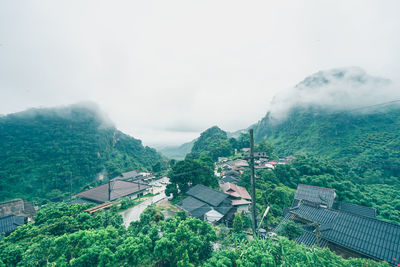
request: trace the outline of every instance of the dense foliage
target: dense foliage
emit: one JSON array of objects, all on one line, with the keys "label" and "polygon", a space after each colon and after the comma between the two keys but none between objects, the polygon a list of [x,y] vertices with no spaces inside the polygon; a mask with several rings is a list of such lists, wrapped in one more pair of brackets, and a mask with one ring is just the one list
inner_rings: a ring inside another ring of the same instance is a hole
[{"label": "dense foliage", "polygon": [[[264,240],[256,240],[249,242],[237,237],[244,234],[234,233],[224,227],[216,229],[207,223],[194,218],[187,218],[184,213],[179,213],[172,218],[164,219],[163,215],[154,208],[148,208],[141,214],[140,221],[134,222],[126,229],[121,225],[122,220],[120,215],[112,211],[98,213],[94,216],[83,211],[87,206],[59,204],[49,205],[38,212],[35,223],[31,223],[21,227],[7,237],[0,240],[0,266],[166,266],[308,266],[387,266],[386,264],[360,259],[345,260],[326,249],[314,248],[310,249],[283,238]],[[214,250],[214,244],[218,244],[219,250]]]},{"label": "dense foliage", "polygon": [[200,137],[194,143],[192,148],[191,153],[193,157],[197,157],[201,155],[207,155],[211,157],[214,161],[218,159],[218,157],[229,156],[233,154],[233,148],[227,136],[227,133],[222,130],[216,126],[214,126],[201,133]]},{"label": "dense foliage", "polygon": [[168,187],[166,193],[168,195],[172,193],[177,196],[177,192],[171,188],[178,188],[182,193],[186,192],[191,185],[201,184],[213,187],[217,186],[217,180],[214,174],[214,164],[211,158],[205,155],[202,155],[197,159],[186,158],[184,161],[179,161],[173,165],[168,173],[169,178],[171,183]]},{"label": "dense foliage", "polygon": [[6,116],[0,118],[0,201],[18,197],[30,200],[35,199],[57,199],[69,194],[70,188],[70,180],[71,176],[73,193],[77,192],[85,186],[98,180],[100,173],[104,173],[106,168],[110,176],[117,175],[121,172],[137,169],[150,169],[158,162],[162,160],[161,156],[153,149],[143,146],[141,141],[124,134],[106,123],[94,109],[80,106],[73,106],[68,108],[31,110]]},{"label": "dense foliage", "polygon": [[285,120],[276,122],[269,114],[261,120],[255,128],[255,137],[257,141],[268,140],[274,147],[278,155],[283,156],[304,152],[331,158],[338,165],[348,172],[353,173],[360,178],[358,183],[367,184],[400,184],[400,109],[397,105],[343,112],[331,112],[317,107],[301,108],[293,108]]}]

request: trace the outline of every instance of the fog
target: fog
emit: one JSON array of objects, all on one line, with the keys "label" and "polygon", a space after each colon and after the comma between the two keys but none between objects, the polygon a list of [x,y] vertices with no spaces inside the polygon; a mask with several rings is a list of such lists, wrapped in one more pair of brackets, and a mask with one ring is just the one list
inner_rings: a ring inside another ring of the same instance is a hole
[{"label": "fog", "polygon": [[284,119],[292,107],[302,107],[317,106],[333,112],[359,109],[359,111],[364,111],[366,107],[377,105],[393,101],[400,100],[400,87],[395,84],[389,79],[369,75],[363,69],[356,67],[348,67],[321,71],[309,76],[297,85],[281,92],[276,95],[271,102],[269,109],[271,118],[279,121]]},{"label": "fog", "polygon": [[[318,0],[300,1],[189,1],[185,0],[157,1],[50,0],[36,1],[1,0],[0,5],[0,115],[32,108],[62,106],[84,101],[96,102],[120,130],[142,140],[147,145],[172,145],[192,140],[203,130],[215,124],[228,131],[245,128],[262,118],[269,109],[285,111],[285,107],[271,106],[271,101],[276,94],[275,104],[280,99],[293,99],[287,91],[308,76],[319,71],[349,66],[359,66],[370,75],[399,82],[400,56],[400,15],[400,2],[396,0],[373,1],[365,0],[322,1]],[[306,103],[336,92],[333,83],[322,94],[301,94]],[[329,104],[333,98],[328,96],[325,102]],[[348,106],[355,102],[349,101],[344,105]]]}]

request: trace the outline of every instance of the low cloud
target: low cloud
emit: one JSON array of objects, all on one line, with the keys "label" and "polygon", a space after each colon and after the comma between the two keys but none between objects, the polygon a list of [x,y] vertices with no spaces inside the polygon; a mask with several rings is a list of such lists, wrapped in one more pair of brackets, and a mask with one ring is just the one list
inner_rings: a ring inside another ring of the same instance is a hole
[{"label": "low cloud", "polygon": [[311,106],[322,107],[327,110],[335,111],[350,110],[383,103],[400,99],[400,90],[390,80],[383,78],[369,75],[363,69],[356,67],[351,67],[347,68],[340,68],[323,71],[318,72],[306,78],[294,87],[277,94],[273,99],[269,108],[271,118],[279,121],[285,118],[290,110],[295,107],[307,107]]}]

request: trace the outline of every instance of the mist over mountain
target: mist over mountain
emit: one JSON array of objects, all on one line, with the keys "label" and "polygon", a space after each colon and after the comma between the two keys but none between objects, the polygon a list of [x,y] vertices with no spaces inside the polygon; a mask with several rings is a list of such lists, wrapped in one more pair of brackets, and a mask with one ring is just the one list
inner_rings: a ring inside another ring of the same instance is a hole
[{"label": "mist over mountain", "polygon": [[74,105],[56,108],[33,109],[0,117],[0,165],[0,200],[18,197],[26,199],[51,200],[65,197],[69,195],[71,177],[73,193],[78,192],[84,187],[94,183],[101,183],[106,172],[111,176],[134,169],[151,170],[153,165],[162,161],[161,156],[152,148],[143,146],[141,141],[125,134],[115,128],[110,120],[101,111],[97,106],[91,103],[81,103]]},{"label": "mist over mountain", "polygon": [[318,107],[328,111],[343,111],[382,103],[398,99],[400,99],[400,88],[395,85],[389,80],[384,78],[373,76],[368,74],[362,69],[358,67],[349,67],[347,68],[338,68],[329,70],[321,71],[309,76],[292,88],[284,90],[276,95],[271,102],[268,108],[269,117],[274,121],[278,122],[284,120],[292,108]]}]

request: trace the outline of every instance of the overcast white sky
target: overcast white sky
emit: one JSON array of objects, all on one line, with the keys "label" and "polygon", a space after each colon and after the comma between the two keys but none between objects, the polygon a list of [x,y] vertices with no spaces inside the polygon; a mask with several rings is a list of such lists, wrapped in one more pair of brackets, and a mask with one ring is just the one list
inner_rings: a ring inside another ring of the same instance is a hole
[{"label": "overcast white sky", "polygon": [[207,1],[171,0],[150,1],[70,1],[34,1],[0,0],[0,114],[15,112],[32,107],[66,105],[81,101],[92,101],[97,103],[115,123],[118,128],[150,145],[183,143],[194,138],[203,130],[214,125],[232,131],[247,127],[263,117],[273,96],[279,91],[293,86],[309,75],[320,70],[346,66],[359,66],[370,74],[386,77],[396,82],[400,81],[400,0],[288,1]]}]

